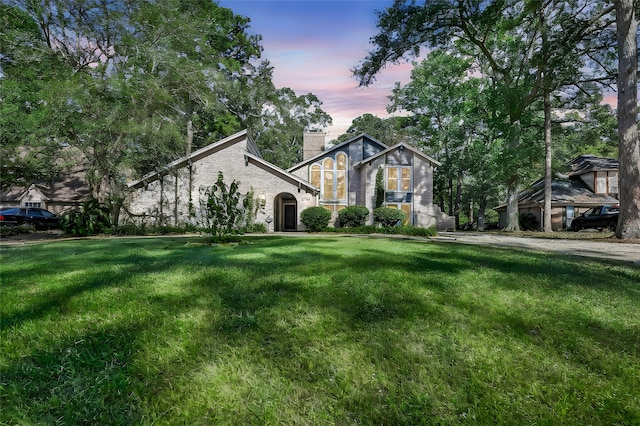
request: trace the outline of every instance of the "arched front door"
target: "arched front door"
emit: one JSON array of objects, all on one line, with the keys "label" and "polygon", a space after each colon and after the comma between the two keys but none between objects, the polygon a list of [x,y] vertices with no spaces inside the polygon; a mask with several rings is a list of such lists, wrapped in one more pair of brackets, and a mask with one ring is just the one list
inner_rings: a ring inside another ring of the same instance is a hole
[{"label": "arched front door", "polygon": [[298,215],[296,198],[291,193],[281,193],[276,196],[274,204],[274,231],[297,231],[297,219]]}]

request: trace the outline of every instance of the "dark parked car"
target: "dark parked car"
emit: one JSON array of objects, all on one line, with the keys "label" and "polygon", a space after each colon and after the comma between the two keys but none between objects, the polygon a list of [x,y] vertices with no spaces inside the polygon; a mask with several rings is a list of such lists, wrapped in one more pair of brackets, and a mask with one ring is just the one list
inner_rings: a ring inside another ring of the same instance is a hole
[{"label": "dark parked car", "polygon": [[0,211],[0,225],[9,225],[9,226],[26,224],[28,225],[32,225],[38,229],[44,229],[59,228],[60,226],[58,217],[54,214],[45,209],[39,208],[10,208]]},{"label": "dark parked car", "polygon": [[619,214],[619,206],[612,206],[606,205],[604,206],[598,206],[588,210],[578,217],[573,219],[571,223],[571,228],[573,231],[577,231],[588,228],[608,228],[615,232]]}]

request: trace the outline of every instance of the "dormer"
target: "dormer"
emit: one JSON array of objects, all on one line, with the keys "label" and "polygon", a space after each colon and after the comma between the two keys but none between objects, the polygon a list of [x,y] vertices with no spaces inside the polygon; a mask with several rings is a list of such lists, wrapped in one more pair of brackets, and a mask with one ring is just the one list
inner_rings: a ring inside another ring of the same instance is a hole
[{"label": "dormer", "polygon": [[619,163],[618,159],[599,157],[592,155],[580,155],[568,163],[571,168],[569,176],[580,179],[585,183],[590,190],[596,194],[607,195],[618,197],[619,189]]}]

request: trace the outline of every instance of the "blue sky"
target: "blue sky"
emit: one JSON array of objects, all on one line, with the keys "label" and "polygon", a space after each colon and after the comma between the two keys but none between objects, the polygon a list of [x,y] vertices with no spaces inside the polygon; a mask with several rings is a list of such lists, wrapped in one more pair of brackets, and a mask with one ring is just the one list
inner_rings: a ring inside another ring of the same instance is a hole
[{"label": "blue sky", "polygon": [[387,116],[385,108],[389,102],[388,97],[395,82],[407,83],[412,68],[410,64],[401,64],[388,67],[378,77],[377,81],[367,88],[358,88],[358,83],[350,70],[358,65],[372,47],[368,40],[376,34],[376,11],[383,10],[392,4],[392,0],[280,0],[219,0],[218,4],[251,19],[249,33],[262,35],[263,59],[269,60],[274,68],[274,84],[278,87],[290,87],[299,95],[311,92],[323,102],[323,109],[333,117],[333,125],[329,129],[329,139],[336,138],[348,128],[354,118],[369,112],[383,118]]}]

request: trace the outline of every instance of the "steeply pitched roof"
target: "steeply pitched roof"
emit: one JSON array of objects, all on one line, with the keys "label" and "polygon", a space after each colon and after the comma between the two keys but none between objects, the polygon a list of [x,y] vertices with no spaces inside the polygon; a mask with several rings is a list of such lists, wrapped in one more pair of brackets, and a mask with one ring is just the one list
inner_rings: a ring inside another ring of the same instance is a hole
[{"label": "steeply pitched roof", "polygon": [[383,150],[387,148],[385,144],[365,133],[362,133],[358,135],[328,149],[293,166],[286,170],[290,172],[294,171],[304,166],[312,163],[331,152],[338,151],[342,149],[349,144],[361,138],[365,138],[374,143],[379,145]]},{"label": "steeply pitched roof", "polygon": [[[317,192],[318,188],[315,187],[308,182],[268,162],[262,158],[257,147],[249,137],[246,130],[242,131],[195,151],[189,155],[176,160],[166,165],[163,170],[169,170],[186,165],[190,161],[195,161],[213,154],[246,138],[247,140],[247,151],[244,156],[246,162],[250,162],[287,181],[309,192]],[[129,184],[129,188],[135,188],[159,178],[159,172],[153,172],[144,176],[140,179]]]},{"label": "steeply pitched roof", "polygon": [[[6,188],[0,192],[0,201],[5,202],[18,202],[25,196],[29,189],[33,186],[33,184],[28,187],[23,186],[19,185],[12,185]],[[42,189],[47,189],[41,185],[37,185],[38,189],[42,192]]]},{"label": "steeply pitched roof", "polygon": [[431,163],[432,165],[441,166],[441,163],[429,156],[423,153],[419,150],[411,146],[404,143],[405,142],[401,142],[397,144],[387,148],[384,150],[353,165],[357,168],[368,162],[373,160],[381,156],[389,153],[399,149],[406,149],[412,152],[416,155],[420,157],[424,160]]},{"label": "steeply pitched roof", "polygon": [[293,184],[298,186],[300,188],[304,187],[306,191],[314,193],[320,190],[306,181],[272,164],[259,157],[249,153],[245,154],[245,155],[245,160],[265,169],[271,173],[278,176],[283,179]]},{"label": "steeply pitched roof", "polygon": [[619,170],[619,162],[617,159],[600,157],[589,154],[586,155],[581,155],[575,158],[568,163],[571,168],[570,176],[574,176],[595,171],[604,171]]},{"label": "steeply pitched roof", "polygon": [[[257,157],[261,157],[260,153],[256,145],[248,136],[247,130],[243,130],[193,152],[190,155],[182,157],[174,161],[169,163],[162,168],[165,171],[171,170],[208,156],[238,142],[246,138],[248,151]],[[154,171],[143,176],[143,177],[128,184],[128,188],[133,188],[158,179],[160,172]]]}]

